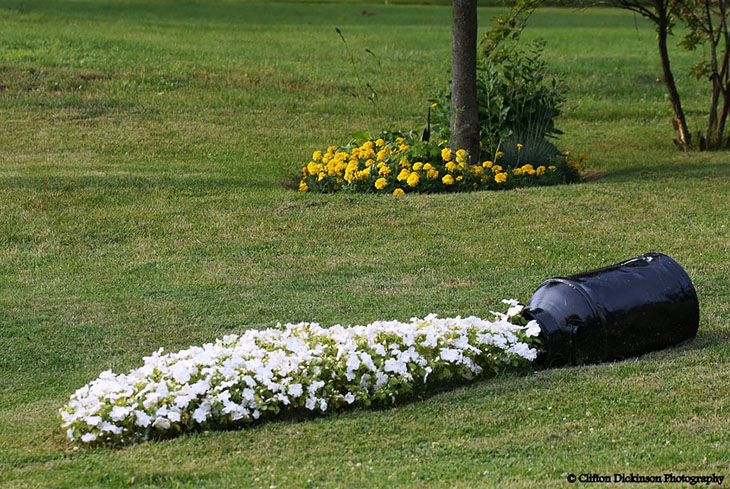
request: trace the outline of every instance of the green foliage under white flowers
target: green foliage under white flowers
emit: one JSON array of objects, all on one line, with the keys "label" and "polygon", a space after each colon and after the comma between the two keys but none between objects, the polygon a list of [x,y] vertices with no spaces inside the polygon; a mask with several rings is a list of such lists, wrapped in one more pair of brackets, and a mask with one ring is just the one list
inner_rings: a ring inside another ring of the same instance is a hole
[{"label": "green foliage under white flowers", "polygon": [[434,315],[404,323],[396,321],[376,322],[363,326],[321,328],[317,323],[292,324],[261,330],[248,330],[240,336],[228,335],[217,342],[164,355],[162,349],[144,359],[144,365],[124,376],[105,371],[95,380],[78,390],[60,413],[69,439],[87,444],[121,444],[143,439],[173,436],[182,432],[211,427],[237,427],[285,413],[321,413],[348,406],[390,405],[415,393],[436,387],[491,376],[508,367],[526,367],[535,359],[540,329],[535,321],[527,322],[521,315],[523,307],[511,299],[507,314],[494,313],[497,319],[492,322],[473,317],[439,319]]}]

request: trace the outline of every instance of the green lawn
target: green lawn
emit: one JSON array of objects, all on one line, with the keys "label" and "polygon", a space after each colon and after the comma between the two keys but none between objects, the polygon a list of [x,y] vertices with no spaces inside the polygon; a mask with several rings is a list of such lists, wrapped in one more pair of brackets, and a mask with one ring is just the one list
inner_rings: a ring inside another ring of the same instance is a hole
[{"label": "green lawn", "polygon": [[[229,1],[0,0],[0,357],[0,484],[4,487],[522,487],[566,487],[567,473],[730,474],[727,448],[730,443],[730,284],[730,159],[726,153],[680,154],[672,146],[671,110],[663,89],[652,27],[622,11],[548,9],[536,15],[524,36],[548,40],[546,57],[570,88],[560,147],[589,154],[591,178],[581,185],[453,195],[303,195],[286,188],[313,150],[345,141],[354,131],[422,126],[430,92],[447,81],[450,51],[449,7],[366,4],[245,3]],[[161,345],[172,351],[244,329],[283,321],[358,322],[426,315],[487,315],[505,296],[526,300],[543,279],[612,263],[648,251],[661,251],[679,260],[697,285],[702,314],[699,336],[684,346],[617,363],[505,376],[388,410],[357,410],[310,421],[272,423],[237,432],[207,432],[117,449],[72,450],[55,415],[71,393],[105,370],[126,371]],[[687,77],[686,69],[698,55],[674,49],[674,64],[693,130],[702,127],[703,86]],[[372,81],[381,99],[377,114],[363,96],[335,26],[341,28],[354,52],[362,80]],[[479,22],[486,28],[497,10],[482,9]],[[369,48],[382,59],[382,70],[363,49]]]}]

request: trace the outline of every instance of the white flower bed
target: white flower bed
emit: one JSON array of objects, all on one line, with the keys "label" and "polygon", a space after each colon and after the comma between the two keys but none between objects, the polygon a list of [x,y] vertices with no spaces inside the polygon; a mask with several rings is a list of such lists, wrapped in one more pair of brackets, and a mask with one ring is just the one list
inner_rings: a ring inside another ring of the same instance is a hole
[{"label": "white flower bed", "polygon": [[363,326],[321,328],[317,323],[288,324],[263,330],[249,330],[240,336],[230,334],[217,342],[163,355],[163,348],[143,360],[145,365],[125,375],[107,371],[72,395],[70,401],[60,412],[69,439],[87,444],[123,443],[203,428],[236,426],[271,417],[285,411],[323,413],[339,407],[390,403],[432,386],[490,376],[507,366],[526,366],[537,356],[534,347],[540,328],[534,320],[522,326],[522,306],[515,301],[503,301],[511,306],[507,314],[494,313],[497,319],[493,322],[474,317],[438,318],[434,314],[405,323],[396,321],[376,322]]}]

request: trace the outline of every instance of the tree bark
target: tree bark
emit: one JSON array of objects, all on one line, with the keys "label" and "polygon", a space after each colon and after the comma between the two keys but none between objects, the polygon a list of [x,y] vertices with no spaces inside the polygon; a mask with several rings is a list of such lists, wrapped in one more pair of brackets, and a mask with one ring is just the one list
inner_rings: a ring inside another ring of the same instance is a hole
[{"label": "tree bark", "polygon": [[718,149],[729,146],[727,141],[723,141],[724,136],[725,124],[730,108],[730,82],[729,77],[730,65],[730,36],[728,32],[728,21],[727,2],[724,0],[718,2],[720,24],[717,29],[719,33],[718,39],[721,39],[723,43],[723,48],[721,66],[718,80],[723,100],[722,108],[720,112],[719,119],[715,129],[715,138],[718,145]]},{"label": "tree bark", "polygon": [[711,72],[710,77],[712,89],[711,90],[711,100],[709,114],[705,134],[705,140],[708,148],[714,147],[716,142],[718,146],[722,143],[720,135],[716,141],[712,141],[717,124],[717,114],[719,99],[721,88],[721,80],[717,60],[717,44],[721,38],[716,36],[715,30],[713,26],[710,0],[704,0],[703,4],[707,22],[708,41],[710,44],[710,52]]},{"label": "tree bark", "polygon": [[718,149],[723,147],[723,145],[726,147],[730,145],[730,140],[723,142],[722,138],[724,133],[728,112],[730,112],[730,93],[724,91],[723,98],[723,102],[718,123],[716,129],[715,135]]},{"label": "tree bark", "polygon": [[469,153],[472,164],[478,164],[480,153],[480,145],[476,83],[477,27],[477,0],[452,0],[453,21],[452,48],[452,74],[451,127],[451,140],[450,145],[453,150],[466,149]]},{"label": "tree bark", "polygon": [[659,15],[657,23],[658,44],[665,83],[672,106],[674,111],[679,133],[679,142],[683,151],[689,151],[692,149],[691,138],[687,125],[680,98],[671,68],[667,45],[667,39],[670,20],[668,11],[666,6],[662,0],[654,0],[656,10]]},{"label": "tree bark", "polygon": [[716,134],[718,115],[718,110],[719,98],[721,90],[721,80],[718,72],[716,44],[711,39],[711,73],[710,77],[711,81],[711,99],[708,119],[705,134],[705,139],[708,147],[713,147],[716,143],[721,145],[721,135],[718,135],[717,140],[713,142],[713,138]]}]

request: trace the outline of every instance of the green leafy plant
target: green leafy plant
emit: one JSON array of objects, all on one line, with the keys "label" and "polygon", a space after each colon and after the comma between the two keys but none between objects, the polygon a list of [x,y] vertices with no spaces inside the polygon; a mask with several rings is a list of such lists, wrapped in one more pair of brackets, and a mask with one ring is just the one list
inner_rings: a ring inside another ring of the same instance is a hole
[{"label": "green leafy plant", "polygon": [[[492,157],[507,143],[522,144],[541,159],[537,163],[545,163],[559,152],[553,143],[562,132],[556,127],[555,120],[562,114],[562,106],[565,100],[565,93],[558,79],[549,74],[546,63],[541,57],[545,42],[537,41],[523,47],[511,41],[502,43],[487,54],[482,52],[479,59],[477,77],[477,93],[482,147],[484,152]],[[440,90],[433,98],[433,134],[442,139],[449,139],[449,118],[450,90]]]}]

